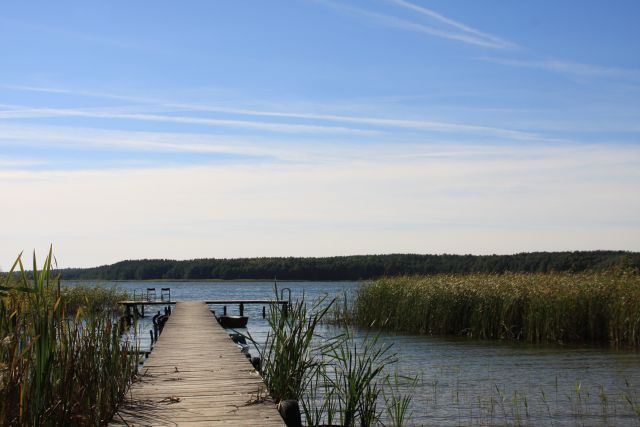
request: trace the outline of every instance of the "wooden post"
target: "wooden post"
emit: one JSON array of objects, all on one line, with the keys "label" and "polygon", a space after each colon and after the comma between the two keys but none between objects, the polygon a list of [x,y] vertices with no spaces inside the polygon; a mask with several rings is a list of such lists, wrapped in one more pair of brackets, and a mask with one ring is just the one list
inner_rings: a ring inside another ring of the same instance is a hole
[{"label": "wooden post", "polygon": [[266,317],[266,308],[267,307],[263,306],[262,311],[262,316],[264,320]]},{"label": "wooden post", "polygon": [[136,319],[143,317],[143,313],[141,314],[138,308],[138,305],[133,305],[133,309],[134,313]]},{"label": "wooden post", "polygon": [[288,315],[288,302],[284,302],[283,305],[283,313],[284,317],[287,317]]},{"label": "wooden post", "polygon": [[223,307],[223,315],[226,316],[227,314],[227,309],[226,305],[224,306]]},{"label": "wooden post", "polygon": [[241,302],[239,306],[240,316],[243,316],[244,314],[244,304],[242,303]]}]

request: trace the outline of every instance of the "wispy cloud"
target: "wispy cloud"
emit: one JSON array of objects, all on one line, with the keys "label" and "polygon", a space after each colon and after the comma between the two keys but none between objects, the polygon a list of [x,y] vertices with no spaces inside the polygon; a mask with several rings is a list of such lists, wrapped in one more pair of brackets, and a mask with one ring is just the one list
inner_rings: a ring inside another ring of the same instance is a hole
[{"label": "wispy cloud", "polygon": [[[0,125],[0,147],[19,146],[23,151],[28,148],[36,154],[42,149],[46,150],[42,163],[43,169],[48,169],[46,159],[49,152],[84,151],[84,167],[91,169],[96,168],[92,151],[96,150],[102,153],[114,153],[123,158],[134,152],[145,157],[144,153],[148,152],[164,156],[157,158],[156,165],[160,165],[173,158],[173,154],[234,155],[236,164],[249,160],[255,164],[332,164],[356,161],[402,161],[410,162],[432,158],[466,158],[486,154],[491,150],[474,148],[473,144],[454,143],[442,144],[435,139],[425,139],[420,143],[405,142],[395,137],[393,144],[387,144],[386,140],[370,139],[364,144],[352,144],[342,139],[319,140],[297,138],[289,142],[278,137],[241,137],[210,135],[205,133],[165,132],[152,132],[98,129],[83,127],[67,127],[35,124],[19,125],[9,123]],[[31,169],[32,163],[24,163],[24,168]]]},{"label": "wispy cloud", "polygon": [[[355,163],[374,163],[379,167],[387,163],[421,164],[428,160],[457,161],[499,159],[507,165],[520,156],[536,157],[538,150],[545,151],[554,146],[562,147],[555,151],[593,150],[597,145],[541,143],[531,144],[477,144],[474,138],[460,138],[444,141],[436,135],[420,137],[418,141],[399,135],[379,135],[355,144],[349,137],[324,139],[311,137],[287,139],[277,135],[227,136],[193,132],[144,131],[105,129],[8,122],[0,125],[0,147],[3,151],[20,153],[24,163],[15,163],[9,170],[75,170],[128,169],[138,166],[148,168],[181,165],[187,167],[197,164],[216,164],[220,162],[236,164],[273,165],[333,165]],[[84,159],[80,162],[69,162],[63,153],[71,153],[74,159]],[[14,159],[7,158],[7,166]],[[612,143],[612,147],[624,146]]]},{"label": "wispy cloud", "polygon": [[196,111],[222,112],[246,115],[274,117],[288,118],[309,119],[356,124],[417,130],[443,132],[489,134],[501,137],[507,137],[520,140],[531,140],[539,137],[535,134],[518,130],[487,126],[427,120],[414,120],[391,118],[369,117],[329,114],[324,114],[297,112],[284,112],[247,109],[240,109],[208,106],[200,104],[170,104],[170,106]]},{"label": "wispy cloud", "polygon": [[[425,252],[498,253],[528,250],[619,248],[637,249],[640,235],[636,215],[640,206],[637,194],[639,148],[602,146],[589,151],[579,147],[474,147],[478,155],[426,158],[412,160],[383,158],[313,165],[290,164],[195,166],[97,171],[15,171],[0,169],[0,183],[6,200],[20,200],[22,209],[0,209],[0,221],[13,225],[3,233],[0,259],[11,259],[15,250],[45,246],[54,241],[62,258],[77,264],[93,264],[126,258],[160,257],[187,258],[202,256],[334,255],[346,253],[395,252]],[[386,152],[414,156],[414,148],[386,146]],[[86,241],[100,241],[97,251],[86,251]],[[49,207],[49,221],[42,221],[42,205]],[[448,152],[452,148],[444,145],[433,152]],[[621,224],[620,217],[634,221]]]},{"label": "wispy cloud", "polygon": [[131,113],[114,111],[102,109],[36,108],[7,106],[11,108],[0,112],[0,120],[61,117],[74,117],[104,119],[114,119],[138,121],[157,122],[220,127],[229,127],[287,133],[339,133],[369,135],[377,133],[375,131],[334,126],[330,126],[299,124],[291,124],[242,120],[222,119],[154,114]]},{"label": "wispy cloud", "polygon": [[0,17],[0,23],[5,27],[18,29],[22,31],[27,30],[34,33],[41,33],[49,38],[62,38],[69,41],[114,49],[121,49],[139,51],[149,54],[150,52],[159,53],[163,51],[156,46],[144,45],[128,40],[120,40],[110,36],[106,37],[98,34],[92,34],[71,30],[67,28],[61,28],[43,25],[28,21],[11,19]]},{"label": "wispy cloud", "polygon": [[489,57],[481,57],[482,60],[508,66],[542,70],[578,77],[602,77],[625,78],[640,78],[640,70],[611,67],[606,67],[597,65],[551,59],[543,60],[529,60]]},{"label": "wispy cloud", "polygon": [[0,124],[0,144],[18,144],[22,147],[45,147],[58,150],[79,149],[87,151],[94,149],[102,150],[107,149],[123,152],[132,151],[143,151],[178,153],[230,154],[253,157],[266,157],[288,161],[300,160],[290,146],[279,144],[267,144],[272,141],[268,139],[237,138],[216,136],[194,133],[151,132],[99,129],[84,127],[73,127],[38,125],[25,125]]},{"label": "wispy cloud", "polygon": [[[499,50],[511,50],[520,48],[516,43],[480,30],[471,26],[443,15],[433,10],[406,0],[385,0],[388,2],[401,8],[415,12],[420,16],[429,20],[425,22],[409,20],[392,15],[335,2],[331,0],[315,0],[336,9],[365,17],[378,24],[410,31],[422,33],[446,39],[462,42],[466,44]],[[553,59],[534,59],[530,60],[493,57],[481,57],[482,60],[508,66],[535,69],[558,73],[574,77],[602,77],[640,79],[640,70],[605,66]]]},{"label": "wispy cloud", "polygon": [[[396,16],[347,5],[329,0],[316,0],[335,9],[365,17],[378,24],[399,29],[426,34],[437,37],[456,41],[471,45],[495,49],[507,49],[516,47],[515,44],[480,31],[446,17],[433,11],[405,1],[390,0],[395,4],[417,12],[428,18],[433,22],[422,23],[401,18]],[[441,25],[440,29],[432,24]]]},{"label": "wispy cloud", "polygon": [[[283,119],[308,120],[356,125],[381,128],[391,128],[407,130],[448,133],[485,135],[524,141],[540,140],[545,138],[535,133],[514,129],[481,125],[430,120],[401,119],[393,117],[373,117],[336,114],[325,114],[295,111],[275,111],[228,107],[198,103],[188,103],[157,99],[149,99],[115,94],[69,90],[60,88],[21,86],[4,86],[9,89],[16,90],[62,94],[118,100],[150,105],[157,107],[183,111],[221,113],[243,116],[264,117]],[[315,131],[316,126],[321,132],[348,133],[372,133],[376,130],[348,127],[350,128],[321,125],[305,125],[293,123],[286,124],[282,123],[272,125],[261,122],[210,119],[127,113],[117,112],[108,113],[90,110],[30,109],[24,107],[0,112],[0,119],[21,118],[44,116],[48,114],[59,115],[71,114],[99,116],[112,115],[116,116],[123,115],[132,120],[176,121],[186,123],[235,126],[243,125],[260,129],[265,126],[270,128],[266,130],[280,130],[289,132],[300,131]]]},{"label": "wispy cloud", "polygon": [[495,45],[491,47],[502,48],[514,48],[518,45],[506,40],[479,30],[462,23],[449,18],[423,6],[420,6],[404,0],[389,0],[390,2],[402,7],[415,11],[447,26],[452,29],[458,30],[474,36],[478,39]]},{"label": "wispy cloud", "polygon": [[40,165],[44,163],[40,160],[33,159],[12,157],[6,156],[0,156],[0,169],[20,169]]}]

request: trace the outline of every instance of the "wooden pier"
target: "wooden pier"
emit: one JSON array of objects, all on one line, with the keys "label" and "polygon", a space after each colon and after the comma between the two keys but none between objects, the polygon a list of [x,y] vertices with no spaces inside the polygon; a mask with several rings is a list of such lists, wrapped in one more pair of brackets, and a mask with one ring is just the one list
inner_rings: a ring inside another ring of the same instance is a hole
[{"label": "wooden pier", "polygon": [[251,364],[216,321],[204,301],[185,301],[177,303],[156,345],[142,368],[140,379],[133,384],[127,399],[113,418],[112,425],[146,426],[150,425],[265,426],[284,426],[284,422],[268,394],[264,383]]}]

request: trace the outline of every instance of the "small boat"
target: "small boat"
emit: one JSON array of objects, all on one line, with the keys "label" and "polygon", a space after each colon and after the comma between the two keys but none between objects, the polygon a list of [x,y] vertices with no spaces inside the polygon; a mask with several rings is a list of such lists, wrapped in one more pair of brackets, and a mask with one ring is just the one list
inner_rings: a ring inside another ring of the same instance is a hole
[{"label": "small boat", "polygon": [[216,316],[218,321],[223,328],[245,328],[247,324],[249,318],[246,316],[235,316],[223,315],[221,316]]}]

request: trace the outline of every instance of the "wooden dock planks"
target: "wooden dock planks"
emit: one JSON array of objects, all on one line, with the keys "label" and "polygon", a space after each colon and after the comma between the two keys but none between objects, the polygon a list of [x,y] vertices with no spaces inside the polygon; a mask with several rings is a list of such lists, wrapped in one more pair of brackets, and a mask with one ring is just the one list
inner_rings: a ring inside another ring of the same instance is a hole
[{"label": "wooden dock planks", "polygon": [[140,380],[133,385],[127,399],[113,418],[111,425],[152,426],[167,425],[284,426],[284,423],[268,393],[262,380],[242,353],[216,321],[206,305],[201,301],[178,302],[164,329],[159,340],[142,369]]}]

